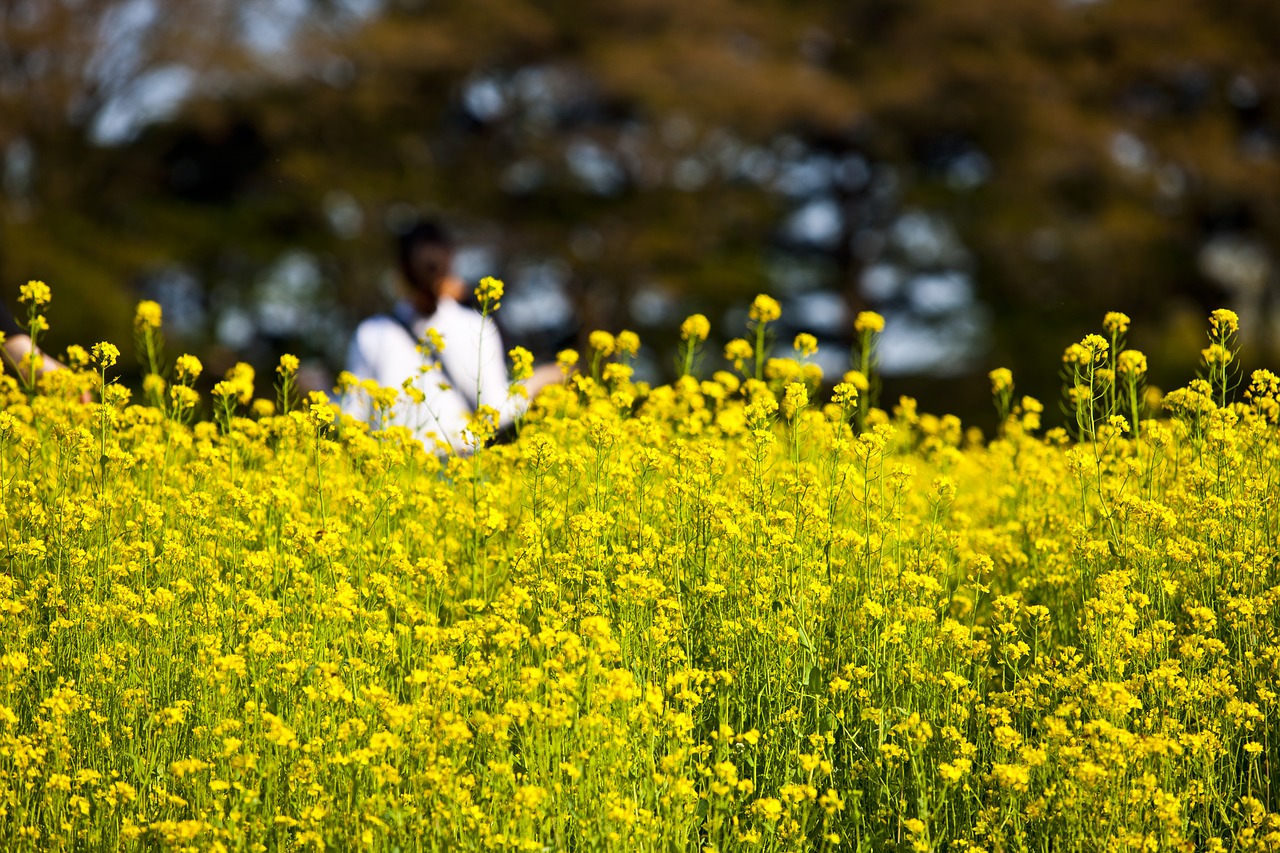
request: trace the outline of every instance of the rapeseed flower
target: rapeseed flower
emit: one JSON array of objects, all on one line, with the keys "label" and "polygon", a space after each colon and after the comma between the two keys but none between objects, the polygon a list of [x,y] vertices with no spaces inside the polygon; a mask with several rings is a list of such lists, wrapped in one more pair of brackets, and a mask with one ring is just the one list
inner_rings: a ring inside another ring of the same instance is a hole
[{"label": "rapeseed flower", "polygon": [[197,380],[203,371],[202,363],[194,356],[189,354],[179,355],[175,363],[175,372],[179,381],[189,384]]},{"label": "rapeseed flower", "polygon": [[92,346],[92,357],[102,370],[113,366],[117,363],[120,353],[119,349],[113,344],[106,342],[102,342]]},{"label": "rapeseed flower", "polygon": [[1239,317],[1235,312],[1227,309],[1216,309],[1211,314],[1209,320],[1211,329],[1216,333],[1225,335],[1234,334],[1239,330]]},{"label": "rapeseed flower", "polygon": [[733,363],[735,369],[742,371],[745,360],[751,358],[754,353],[754,349],[750,343],[744,339],[740,338],[736,338],[729,341],[724,348],[724,358]]},{"label": "rapeseed flower", "polygon": [[618,353],[633,357],[638,354],[640,347],[640,338],[635,332],[628,330],[622,330],[617,335],[615,339],[615,345]]},{"label": "rapeseed flower", "polygon": [[749,310],[749,319],[758,324],[766,324],[781,318],[781,307],[777,300],[765,294],[760,294],[753,301]]},{"label": "rapeseed flower", "polygon": [[1123,334],[1128,331],[1131,321],[1129,316],[1121,312],[1107,312],[1104,317],[1103,324],[1103,328],[1109,334],[1114,336]]},{"label": "rapeseed flower", "polygon": [[34,310],[48,305],[52,298],[52,291],[44,281],[32,280],[21,286],[19,300]]},{"label": "rapeseed flower", "polygon": [[1141,351],[1126,349],[1119,354],[1117,365],[1117,373],[1128,376],[1141,376],[1147,373],[1147,362],[1146,357]]},{"label": "rapeseed flower", "polygon": [[500,301],[504,294],[505,286],[504,282],[493,277],[484,277],[478,284],[474,292],[475,297],[486,314],[500,309]]},{"label": "rapeseed flower", "polygon": [[869,332],[874,333],[879,333],[883,332],[885,325],[885,320],[883,316],[876,312],[870,311],[861,311],[855,316],[854,330],[859,333]]},{"label": "rapeseed flower", "polygon": [[522,347],[514,347],[508,354],[512,362],[511,376],[513,381],[521,382],[533,376],[533,356],[528,350]]},{"label": "rapeseed flower", "polygon": [[617,345],[617,341],[614,335],[604,330],[596,330],[591,333],[589,337],[589,344],[594,352],[599,356],[604,357],[609,357],[618,351]]},{"label": "rapeseed flower", "polygon": [[162,325],[162,310],[160,304],[151,300],[142,300],[136,306],[134,321],[135,329],[144,330],[158,330]]},{"label": "rapeseed flower", "polygon": [[706,316],[701,314],[692,314],[681,324],[681,339],[688,341],[705,341],[710,333],[710,323]]}]

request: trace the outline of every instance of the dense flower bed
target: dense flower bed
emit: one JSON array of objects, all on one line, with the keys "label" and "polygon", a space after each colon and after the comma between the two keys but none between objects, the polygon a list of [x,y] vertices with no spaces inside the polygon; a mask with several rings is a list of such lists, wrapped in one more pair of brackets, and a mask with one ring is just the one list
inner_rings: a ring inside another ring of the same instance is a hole
[{"label": "dense flower bed", "polygon": [[[1146,360],[1122,347],[1127,318],[1108,314],[1105,332],[1071,347],[1063,361],[1073,428],[1040,431],[1040,403],[1016,396],[1008,370],[991,376],[1004,427],[990,442],[903,399],[888,412],[874,406],[874,314],[859,317],[860,362],[822,405],[807,335],[787,360],[765,358],[777,303],[759,299],[748,335],[728,348],[739,369],[652,389],[630,381],[634,336],[596,334],[579,374],[565,353],[566,382],[543,393],[513,443],[490,445],[482,412],[473,455],[440,458],[396,430],[371,434],[318,396],[298,401],[288,356],[277,372],[275,402],[253,401],[253,373],[242,366],[213,390],[214,420],[192,422],[200,363],[184,356],[166,373],[154,306],[139,309],[139,348],[154,371],[135,401],[112,380],[114,346],[67,354],[76,369],[48,374],[38,394],[10,374],[1,384],[0,847],[6,850],[686,850],[1280,849],[1280,567],[1280,443],[1276,376],[1259,371],[1232,403],[1234,315],[1214,313],[1203,378],[1167,396],[1159,419],[1141,389]],[[680,363],[692,371],[708,324],[688,320]]]}]

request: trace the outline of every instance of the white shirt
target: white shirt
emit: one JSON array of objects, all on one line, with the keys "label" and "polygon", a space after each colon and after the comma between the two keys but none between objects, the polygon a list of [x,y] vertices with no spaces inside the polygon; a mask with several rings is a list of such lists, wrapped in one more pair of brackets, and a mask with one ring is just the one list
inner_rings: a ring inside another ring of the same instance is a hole
[{"label": "white shirt", "polygon": [[[347,370],[360,380],[372,379],[379,385],[400,391],[395,406],[375,422],[375,414],[369,394],[357,388],[347,393],[342,400],[343,411],[374,426],[405,426],[432,451],[438,438],[458,453],[469,449],[463,436],[467,422],[479,405],[488,405],[499,412],[499,425],[509,424],[524,407],[524,398],[512,397],[499,330],[492,321],[453,300],[442,298],[432,317],[420,317],[407,302],[396,303],[395,316],[379,315],[365,320],[357,328],[348,350]],[[434,328],[446,344],[437,356],[423,355],[416,347],[429,328]],[[406,378],[426,397],[421,404],[414,403],[403,391]],[[421,367],[438,361],[442,366],[423,373]],[[414,332],[415,340],[398,318],[402,318]]]}]

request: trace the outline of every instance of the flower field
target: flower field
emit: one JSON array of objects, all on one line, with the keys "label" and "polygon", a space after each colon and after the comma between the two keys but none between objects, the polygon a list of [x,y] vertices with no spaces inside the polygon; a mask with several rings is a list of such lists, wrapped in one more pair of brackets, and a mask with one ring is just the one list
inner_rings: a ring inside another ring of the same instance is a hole
[{"label": "flower field", "polygon": [[767,358],[777,303],[759,298],[747,334],[725,349],[737,369],[695,379],[706,318],[685,321],[682,380],[654,389],[631,381],[634,335],[596,333],[584,358],[562,353],[566,381],[541,393],[514,441],[492,445],[482,412],[471,456],[437,457],[398,429],[370,433],[317,395],[299,401],[290,356],[267,383],[240,366],[210,391],[212,420],[199,419],[198,360],[164,360],[158,307],[139,308],[139,350],[151,375],[135,394],[114,383],[116,348],[76,349],[34,389],[11,369],[0,382],[0,526],[0,847],[4,850],[326,850],[733,851],[1280,850],[1280,379],[1267,371],[1237,375],[1232,313],[1211,316],[1202,376],[1159,401],[1144,391],[1145,358],[1123,346],[1128,319],[1117,313],[1063,356],[1069,429],[1041,429],[1042,403],[1017,396],[1011,371],[991,374],[1002,431],[984,439],[953,418],[921,414],[911,399],[876,407],[874,345],[880,318],[860,314],[857,366],[825,400],[808,335]]}]

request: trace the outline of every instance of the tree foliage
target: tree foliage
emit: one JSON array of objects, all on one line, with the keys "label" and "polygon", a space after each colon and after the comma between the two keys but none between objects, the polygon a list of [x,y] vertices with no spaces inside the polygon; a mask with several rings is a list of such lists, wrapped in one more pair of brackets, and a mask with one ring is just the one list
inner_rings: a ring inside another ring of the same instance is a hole
[{"label": "tree foliage", "polygon": [[[1177,329],[1186,312],[1225,302],[1240,310],[1256,348],[1279,317],[1273,256],[1280,232],[1280,9],[1270,2],[971,0],[874,0],[743,3],[616,0],[386,2],[358,15],[341,2],[314,2],[275,52],[245,48],[254,14],[221,4],[176,4],[150,26],[126,78],[138,81],[158,69],[190,67],[197,81],[176,114],[108,147],[94,142],[94,127],[125,84],[92,68],[114,54],[101,39],[124,4],[103,1],[51,4],[56,13],[1,17],[3,106],[15,119],[0,131],[11,165],[26,145],[36,163],[28,178],[7,181],[0,271],[9,288],[25,277],[54,278],[98,319],[119,317],[131,286],[176,266],[210,293],[210,324],[232,302],[254,319],[253,296],[287,253],[305,253],[323,286],[313,297],[334,319],[306,327],[316,348],[346,321],[336,306],[370,311],[382,296],[389,230],[412,209],[442,212],[472,242],[490,247],[492,271],[555,280],[578,310],[582,326],[671,326],[671,315],[700,308],[715,317],[756,291],[837,293],[850,309],[869,304],[944,336],[957,310],[926,297],[940,280],[972,291],[969,358],[951,361],[977,372],[1020,351],[1033,364],[1114,307],[1134,315],[1137,341]],[[72,59],[40,67],[41,50]],[[67,319],[67,327],[83,339],[87,325]]]}]

